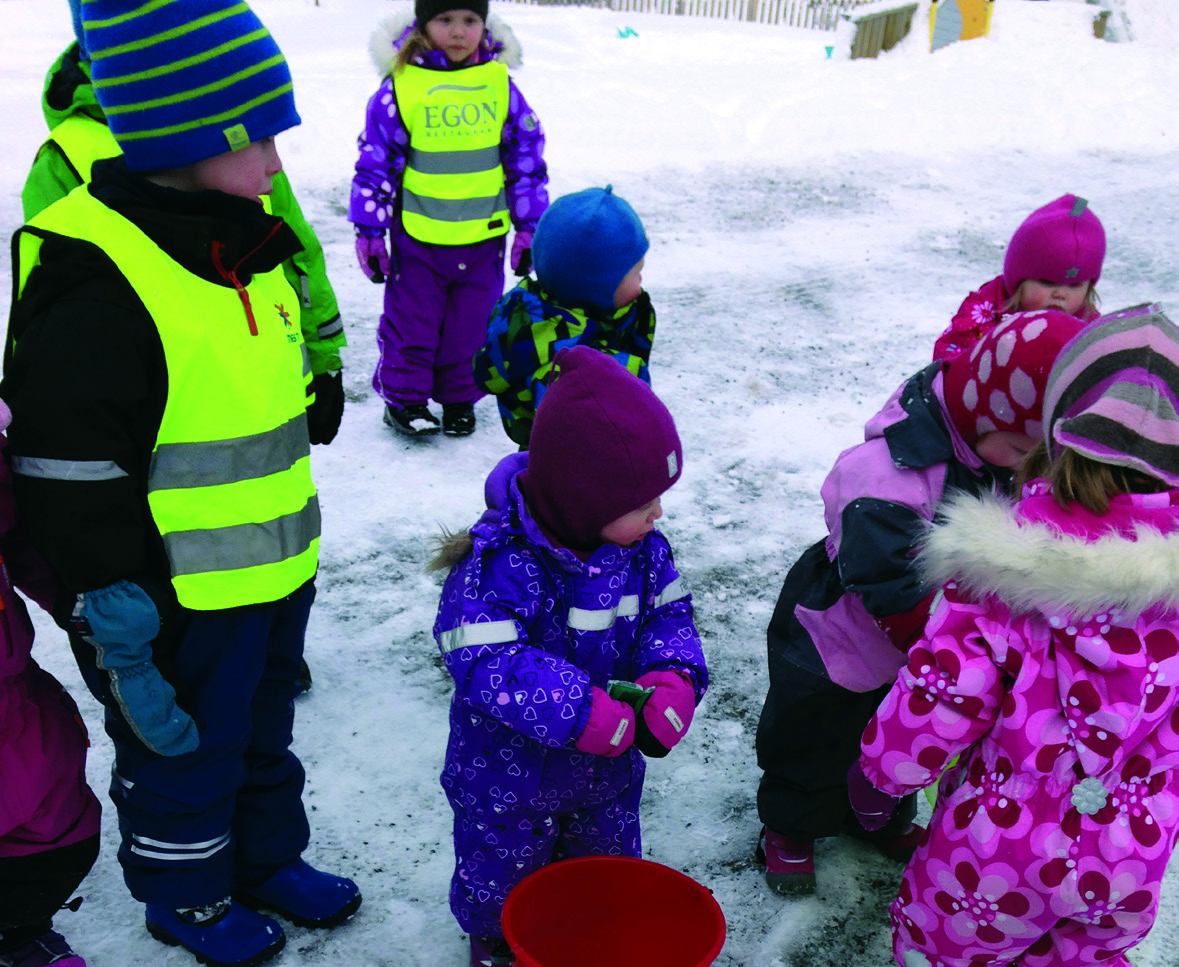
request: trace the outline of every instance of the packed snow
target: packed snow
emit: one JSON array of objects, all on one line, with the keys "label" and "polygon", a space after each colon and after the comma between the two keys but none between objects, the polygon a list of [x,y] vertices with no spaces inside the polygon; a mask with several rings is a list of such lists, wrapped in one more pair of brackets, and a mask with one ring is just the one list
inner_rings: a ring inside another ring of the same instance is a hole
[{"label": "packed snow", "polygon": [[[998,273],[1009,234],[1032,209],[1068,191],[1086,197],[1107,228],[1108,252],[1099,289],[1105,309],[1158,300],[1179,321],[1179,56],[1179,6],[1171,0],[1111,1],[1113,43],[1093,38],[1095,6],[1078,0],[996,0],[990,36],[928,53],[928,0],[922,0],[911,35],[879,59],[848,59],[848,33],[579,7],[494,2],[493,9],[515,30],[524,50],[517,82],[545,124],[552,196],[608,182],[640,212],[652,240],[644,276],[659,318],[651,366],[654,387],[673,411],[684,443],[685,475],[664,500],[666,532],[692,590],[713,680],[688,737],[668,758],[650,762],[643,806],[645,856],[688,873],[713,891],[728,920],[728,938],[717,965],[883,967],[891,962],[887,914],[900,869],[844,837],[819,842],[817,895],[789,900],[769,892],[752,857],[758,827],[753,737],[766,685],[764,632],[786,568],[823,530],[818,487],[839,451],[861,440],[862,425],[902,380],[926,363],[934,340],[968,291]],[[440,582],[422,570],[440,528],[463,528],[479,516],[484,475],[511,449],[490,398],[480,402],[475,436],[408,441],[381,425],[381,402],[370,389],[381,291],[359,273],[345,208],[365,102],[379,82],[366,51],[371,30],[400,4],[384,0],[250,0],[289,58],[303,125],[279,137],[279,149],[307,216],[319,231],[348,331],[347,408],[339,437],[312,455],[324,514],[321,574],[306,647],[315,687],[299,700],[295,745],[307,768],[312,864],[355,877],[366,899],[354,920],[327,934],[292,928],[277,965],[465,965],[468,948],[445,903],[452,864],[449,808],[439,785],[451,686],[430,633]],[[118,871],[115,812],[104,796],[112,757],[99,708],[84,690],[60,631],[40,615],[35,654],[77,697],[93,737],[88,777],[104,800],[103,854],[80,890],[86,903],[55,922],[91,967],[186,967],[191,954],[152,941]],[[0,0],[0,224],[7,235],[20,224],[19,188],[45,130],[39,104],[45,70],[72,38],[65,0]],[[1130,956],[1136,967],[1172,965],[1179,940],[1179,866],[1173,862],[1154,933]],[[6,245],[0,251],[0,291],[8,291],[12,267]]]}]

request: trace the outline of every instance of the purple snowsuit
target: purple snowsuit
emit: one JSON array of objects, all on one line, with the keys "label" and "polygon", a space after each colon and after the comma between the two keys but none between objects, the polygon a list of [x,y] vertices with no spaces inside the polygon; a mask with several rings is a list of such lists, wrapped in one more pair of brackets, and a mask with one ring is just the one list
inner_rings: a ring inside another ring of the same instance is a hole
[{"label": "purple snowsuit", "polygon": [[666,538],[654,531],[635,547],[602,546],[585,561],[548,543],[527,510],[515,478],[527,465],[527,452],[507,456],[488,477],[485,492],[489,509],[472,529],[473,551],[454,567],[444,586],[434,633],[456,686],[450,712],[450,737],[441,782],[454,811],[455,870],[450,895],[451,908],[463,930],[476,935],[501,935],[500,914],[509,891],[529,873],[555,860],[590,854],[641,856],[639,806],[646,763],[635,748],[614,759],[580,752],[574,747],[590,716],[592,685],[605,689],[610,679],[634,680],[650,670],[675,669],[692,679],[698,702],[707,687],[707,670],[693,618],[691,599],[676,571]]},{"label": "purple snowsuit", "polygon": [[[473,402],[483,395],[473,380],[472,359],[486,339],[489,314],[504,291],[505,234],[474,244],[452,246],[424,243],[406,234],[400,219],[399,193],[411,139],[398,110],[392,75],[387,75],[368,103],[351,192],[349,220],[364,234],[390,233],[392,270],[385,287],[384,308],[378,327],[379,358],[372,385],[383,401],[395,407],[424,403],[431,398],[441,403]],[[548,204],[546,167],[543,159],[544,135],[537,117],[509,77],[509,104],[499,147],[510,216],[517,231],[532,232]],[[417,66],[457,75],[466,67],[494,59],[502,45],[489,33],[469,64],[453,67],[442,50],[429,50],[413,61]],[[392,53],[400,47],[409,32],[409,27],[392,44]]]}]

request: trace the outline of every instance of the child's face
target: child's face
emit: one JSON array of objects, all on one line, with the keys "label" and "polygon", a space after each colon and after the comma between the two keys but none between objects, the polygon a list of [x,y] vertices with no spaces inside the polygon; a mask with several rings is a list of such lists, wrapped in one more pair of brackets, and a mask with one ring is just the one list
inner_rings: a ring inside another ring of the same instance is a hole
[{"label": "child's face", "polygon": [[654,529],[655,522],[662,516],[661,502],[658,497],[647,504],[613,521],[604,528],[601,535],[603,542],[625,547],[632,545],[640,541]]},{"label": "child's face", "polygon": [[1006,431],[995,431],[981,435],[974,447],[975,453],[985,461],[994,466],[1013,469],[1019,465],[1027,454],[1036,447],[1038,441],[1027,435]]},{"label": "child's face", "polygon": [[1046,280],[1027,279],[1020,284],[1020,311],[1034,311],[1047,308],[1054,309],[1076,317],[1084,304],[1090,285],[1089,280],[1065,284],[1056,284]]},{"label": "child's face", "polygon": [[214,190],[253,200],[272,191],[272,178],[283,169],[276,149],[274,137],[251,143],[240,150],[227,152],[166,174],[166,177],[154,179],[170,187],[188,191]]},{"label": "child's face", "polygon": [[614,307],[618,309],[630,304],[637,299],[641,292],[642,270],[646,259],[641,259],[627,274],[618,285],[614,295]]},{"label": "child's face", "polygon": [[463,63],[474,53],[482,39],[484,28],[483,20],[471,10],[454,9],[443,13],[428,21],[425,27],[425,33],[432,46],[444,52],[450,63],[455,64]]}]

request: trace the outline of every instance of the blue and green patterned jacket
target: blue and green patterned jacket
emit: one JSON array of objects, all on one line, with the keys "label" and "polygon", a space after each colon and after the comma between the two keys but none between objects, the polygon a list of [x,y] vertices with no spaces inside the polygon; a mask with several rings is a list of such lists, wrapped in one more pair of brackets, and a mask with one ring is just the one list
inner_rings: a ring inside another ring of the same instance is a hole
[{"label": "blue and green patterned jacket", "polygon": [[507,436],[526,449],[537,407],[544,393],[552,364],[558,350],[582,343],[612,355],[630,372],[650,384],[648,364],[656,322],[648,293],[644,289],[636,300],[606,319],[582,309],[566,309],[555,304],[537,281],[529,277],[503,296],[492,311],[486,343],[474,357],[474,382],[486,392],[496,396]]}]

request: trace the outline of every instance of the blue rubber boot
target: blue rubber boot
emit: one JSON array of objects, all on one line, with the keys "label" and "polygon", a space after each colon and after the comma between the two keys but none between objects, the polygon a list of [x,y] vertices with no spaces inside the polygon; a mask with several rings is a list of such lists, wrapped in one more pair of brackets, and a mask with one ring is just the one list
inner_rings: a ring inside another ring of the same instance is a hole
[{"label": "blue rubber boot", "polygon": [[146,926],[151,935],[165,944],[184,947],[194,954],[198,961],[211,967],[255,967],[273,958],[285,945],[286,938],[280,924],[236,903],[230,903],[221,915],[194,923],[167,906],[148,904],[146,908]]},{"label": "blue rubber boot", "polygon": [[281,869],[267,880],[256,886],[238,886],[234,892],[234,899],[255,910],[264,909],[275,913],[297,925],[309,928],[323,928],[334,927],[351,917],[360,906],[362,898],[357,885],[349,879],[318,871],[301,859]]}]

